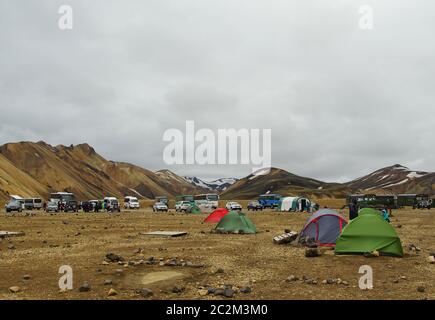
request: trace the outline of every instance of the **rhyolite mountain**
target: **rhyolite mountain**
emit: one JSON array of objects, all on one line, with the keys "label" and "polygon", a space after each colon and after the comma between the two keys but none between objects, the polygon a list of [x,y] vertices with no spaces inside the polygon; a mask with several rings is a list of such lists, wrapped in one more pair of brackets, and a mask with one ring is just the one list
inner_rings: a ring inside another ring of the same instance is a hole
[{"label": "rhyolite mountain", "polygon": [[40,196],[46,198],[51,192],[64,191],[74,192],[79,199],[101,198],[105,196],[114,196],[121,198],[126,195],[130,195],[145,199],[161,195],[172,197],[181,193],[194,193],[203,192],[204,190],[194,186],[174,174],[169,179],[169,174],[163,175],[159,172],[155,173],[135,165],[129,163],[109,161],[102,157],[88,144],[52,146],[44,142],[21,142],[17,143],[8,143],[0,146],[0,197],[4,200],[12,194],[17,194],[28,197],[33,196]]},{"label": "rhyolite mountain", "polygon": [[38,196],[47,198],[51,192],[64,191],[74,192],[78,199],[101,198],[105,196],[114,196],[121,198],[126,195],[132,195],[144,199],[152,199],[157,196],[164,195],[172,198],[179,194],[192,194],[216,192],[220,193],[222,199],[253,199],[264,193],[277,193],[283,195],[302,195],[319,198],[327,197],[342,198],[351,193],[422,193],[435,194],[435,172],[414,171],[399,164],[377,170],[367,175],[345,183],[331,183],[297,175],[278,168],[272,168],[266,175],[251,174],[241,179],[231,178],[224,178],[208,182],[195,177],[181,177],[169,170],[161,170],[154,172],[133,164],[107,160],[86,143],[77,145],[64,146],[64,145],[53,146],[42,142],[28,142],[8,143],[0,146],[0,200],[6,200],[13,194],[29,197]]}]

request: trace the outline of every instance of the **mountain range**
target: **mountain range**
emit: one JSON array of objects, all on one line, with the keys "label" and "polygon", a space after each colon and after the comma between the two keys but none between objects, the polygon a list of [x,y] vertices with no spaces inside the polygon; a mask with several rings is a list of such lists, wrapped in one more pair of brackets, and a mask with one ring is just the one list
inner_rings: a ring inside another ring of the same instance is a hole
[{"label": "mountain range", "polygon": [[179,194],[192,194],[216,192],[220,193],[222,199],[251,199],[265,193],[278,193],[284,195],[303,195],[320,198],[325,197],[343,198],[350,193],[425,193],[434,194],[435,186],[435,173],[411,170],[398,164],[378,170],[372,173],[345,183],[330,183],[296,175],[279,168],[272,168],[267,175],[249,175],[241,179],[231,178],[224,178],[212,181],[205,181],[195,177],[182,177],[169,170],[151,171],[130,163],[110,161],[101,156],[88,144],[53,146],[41,141],[39,142],[28,142],[8,143],[0,146],[0,200],[7,200],[11,194],[18,194],[26,197],[39,196],[46,199],[51,192],[64,191],[74,192],[79,199],[101,198],[109,195],[121,198],[127,195],[133,195],[143,199],[151,199],[162,194],[172,198]]}]

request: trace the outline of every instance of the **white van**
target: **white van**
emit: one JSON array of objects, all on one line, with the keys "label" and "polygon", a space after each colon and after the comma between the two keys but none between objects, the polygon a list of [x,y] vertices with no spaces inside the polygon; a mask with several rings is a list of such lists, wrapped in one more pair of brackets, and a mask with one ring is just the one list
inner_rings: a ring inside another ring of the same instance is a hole
[{"label": "white van", "polygon": [[140,205],[137,197],[130,196],[126,196],[124,199],[124,208],[127,209],[139,209],[140,207]]},{"label": "white van", "polygon": [[36,209],[39,210],[42,208],[42,202],[43,202],[41,198],[27,198],[25,199],[24,200],[24,205],[25,209],[30,210]]}]

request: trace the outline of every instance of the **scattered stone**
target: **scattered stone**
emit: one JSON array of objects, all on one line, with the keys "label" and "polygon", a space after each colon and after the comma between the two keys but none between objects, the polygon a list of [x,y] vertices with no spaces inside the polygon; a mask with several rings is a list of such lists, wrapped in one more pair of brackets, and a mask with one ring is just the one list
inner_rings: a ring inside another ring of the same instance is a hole
[{"label": "scattered stone", "polygon": [[17,293],[22,289],[18,286],[13,286],[9,288],[9,291],[12,293]]},{"label": "scattered stone", "polygon": [[145,298],[153,296],[153,294],[154,294],[152,290],[147,288],[141,288],[143,289],[136,290],[136,293],[140,295]]},{"label": "scattered stone", "polygon": [[425,291],[425,287],[423,286],[419,286],[418,288],[417,286],[417,291],[421,293],[424,293]]},{"label": "scattered stone", "polygon": [[218,268],[216,271],[216,273],[224,273],[224,269],[222,268]]},{"label": "scattered stone", "polygon": [[308,279],[304,281],[306,284],[316,285],[317,284],[317,280],[313,279]]},{"label": "scattered stone", "polygon": [[212,287],[208,287],[207,289],[207,293],[210,294],[214,294],[216,290],[214,290],[216,289]]},{"label": "scattered stone", "polygon": [[115,289],[111,288],[108,293],[108,296],[113,296],[118,295],[118,293]]},{"label": "scattered stone", "polygon": [[246,286],[248,287],[242,287],[240,290],[240,292],[246,294],[251,293],[251,291],[252,291],[250,287]]},{"label": "scattered stone", "polygon": [[228,298],[232,298],[234,295],[234,290],[229,288],[225,289],[224,288],[223,296],[224,296]]},{"label": "scattered stone", "polygon": [[106,261],[111,262],[123,262],[124,260],[124,258],[120,256],[113,253],[107,253],[106,256]]},{"label": "scattered stone", "polygon": [[201,296],[205,296],[210,293],[209,292],[209,291],[205,289],[200,289],[199,291],[198,289],[198,294]]},{"label": "scattered stone", "polygon": [[286,280],[286,282],[293,282],[299,280],[298,277],[294,276],[295,275],[290,275]]},{"label": "scattered stone", "polygon": [[380,255],[380,253],[379,252],[375,250],[376,251],[370,252],[368,252],[364,253],[364,257],[368,258],[379,257]]},{"label": "scattered stone", "polygon": [[349,284],[347,281],[343,280],[342,283],[343,285],[348,286]]},{"label": "scattered stone", "polygon": [[26,274],[27,275],[25,275],[21,278],[24,280],[30,280],[31,278],[31,276]]},{"label": "scattered stone", "polygon": [[15,246],[13,244],[9,244],[8,247],[9,250],[15,250]]},{"label": "scattered stone", "polygon": [[215,289],[214,292],[215,295],[223,295],[224,293],[224,289],[218,288],[219,289]]},{"label": "scattered stone", "polygon": [[104,260],[102,263],[104,265],[109,265],[110,263]]},{"label": "scattered stone", "polygon": [[122,269],[117,269],[114,271],[118,274],[121,274],[125,271]]},{"label": "scattered stone", "polygon": [[326,279],[326,283],[329,284],[335,284],[336,283],[336,279],[331,278],[327,278],[329,279]]},{"label": "scattered stone", "polygon": [[435,257],[432,255],[431,255],[427,257],[427,262],[429,262],[431,264],[435,264]]},{"label": "scattered stone", "polygon": [[91,290],[91,287],[89,283],[88,282],[84,282],[79,288],[79,292],[87,292]]},{"label": "scattered stone", "polygon": [[77,234],[76,232],[74,236],[78,236],[82,234],[79,232],[77,232]]},{"label": "scattered stone", "polygon": [[307,248],[305,252],[305,257],[316,257],[320,256],[319,250],[316,248]]},{"label": "scattered stone", "polygon": [[70,223],[68,221],[64,220],[61,222],[65,225],[68,225]]},{"label": "scattered stone", "polygon": [[403,226],[401,224],[397,224],[396,226],[397,228],[401,228]]},{"label": "scattered stone", "polygon": [[135,252],[135,254],[138,254],[143,253],[144,249],[142,248],[138,248]]},{"label": "scattered stone", "polygon": [[180,288],[176,286],[174,286],[171,291],[173,293],[179,294],[183,292],[184,290],[184,288]]},{"label": "scattered stone", "polygon": [[421,250],[420,248],[411,243],[411,244],[408,245],[408,249],[409,251],[420,252]]},{"label": "scattered stone", "polygon": [[110,279],[106,279],[104,282],[104,285],[112,285],[113,283],[114,282]]}]

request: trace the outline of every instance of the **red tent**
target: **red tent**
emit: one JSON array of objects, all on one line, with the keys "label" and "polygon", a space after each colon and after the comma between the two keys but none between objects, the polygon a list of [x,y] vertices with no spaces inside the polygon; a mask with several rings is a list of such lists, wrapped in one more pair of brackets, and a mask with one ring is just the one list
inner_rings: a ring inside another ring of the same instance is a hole
[{"label": "red tent", "polygon": [[204,222],[213,223],[218,223],[229,211],[225,208],[218,208],[212,212],[204,221]]}]

